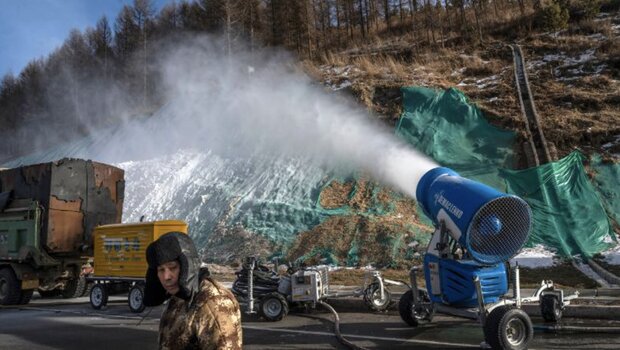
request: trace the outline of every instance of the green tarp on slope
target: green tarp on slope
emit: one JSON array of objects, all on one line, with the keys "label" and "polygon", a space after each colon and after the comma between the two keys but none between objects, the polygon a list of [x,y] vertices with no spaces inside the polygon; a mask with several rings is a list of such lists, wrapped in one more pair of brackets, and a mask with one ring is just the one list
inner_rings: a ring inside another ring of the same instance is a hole
[{"label": "green tarp on slope", "polygon": [[558,253],[564,256],[571,256],[579,254],[589,257],[610,247],[604,240],[610,241],[614,235],[604,208],[594,186],[588,178],[583,165],[584,156],[579,152],[575,151],[563,159],[537,167],[518,171],[502,170],[501,174],[508,182],[509,191],[518,195],[525,199],[531,207],[533,212],[533,230],[529,240],[529,244],[541,244],[558,249]]},{"label": "green tarp on slope", "polygon": [[[418,149],[442,165],[453,169],[463,176],[485,183],[500,190],[519,195],[529,203],[533,212],[533,231],[527,245],[542,244],[557,251],[564,256],[580,254],[588,257],[607,248],[610,240],[615,238],[599,196],[586,174],[582,162],[584,157],[579,153],[574,153],[557,162],[521,171],[499,170],[513,168],[513,145],[516,137],[513,132],[505,131],[490,125],[478,108],[469,104],[466,97],[459,90],[452,89],[441,91],[418,87],[403,88],[403,112],[396,133]],[[617,181],[620,167],[606,166],[599,169],[598,188],[602,193],[610,212],[620,213],[620,205]]]},{"label": "green tarp on slope", "polygon": [[590,166],[594,172],[593,182],[601,198],[603,204],[607,210],[608,215],[620,226],[620,164],[614,163],[604,163],[600,155],[595,155],[591,157]]},{"label": "green tarp on slope", "polygon": [[403,113],[396,129],[396,133],[418,150],[429,156],[443,166],[451,168],[463,176],[477,180],[499,189],[505,190],[504,182],[498,177],[498,169],[502,167],[512,168],[513,160],[513,146],[515,138],[514,132],[500,129],[490,124],[476,106],[469,104],[467,98],[459,91],[455,89],[450,89],[443,91],[420,87],[407,87],[401,89],[403,94]]}]

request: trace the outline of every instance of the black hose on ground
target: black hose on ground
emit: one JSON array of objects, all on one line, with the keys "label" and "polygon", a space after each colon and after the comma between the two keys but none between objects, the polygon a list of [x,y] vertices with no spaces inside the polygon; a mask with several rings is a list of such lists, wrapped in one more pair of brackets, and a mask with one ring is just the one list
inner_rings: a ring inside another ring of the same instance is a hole
[{"label": "black hose on ground", "polygon": [[[255,297],[260,297],[277,291],[279,286],[280,278],[274,271],[263,265],[255,265],[253,271],[253,293]],[[244,263],[241,270],[236,272],[237,277],[232,286],[232,292],[236,295],[247,297],[248,293],[248,277],[250,266]]]},{"label": "black hose on ground", "polygon": [[144,315],[136,325],[136,326],[140,326],[141,323],[145,320],[147,316],[151,315],[150,314],[154,308],[150,308],[148,312]]},{"label": "black hose on ground", "polygon": [[550,333],[599,333],[620,334],[620,327],[604,327],[582,326],[572,326],[566,325],[557,324],[553,325],[534,325],[534,331],[540,331]]},{"label": "black hose on ground", "polygon": [[339,323],[340,325],[339,317],[337,313],[334,308],[330,305],[324,302],[320,301],[317,303],[324,307],[330,311],[331,311],[334,316],[335,334],[338,340],[344,345],[353,350],[368,350],[368,349],[356,345],[345,339],[340,332]]}]

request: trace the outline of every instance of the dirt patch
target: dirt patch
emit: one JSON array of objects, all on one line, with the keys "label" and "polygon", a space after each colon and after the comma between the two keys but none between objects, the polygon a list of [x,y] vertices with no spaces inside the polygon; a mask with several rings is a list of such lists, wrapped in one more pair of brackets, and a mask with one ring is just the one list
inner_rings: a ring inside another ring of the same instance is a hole
[{"label": "dirt patch", "polygon": [[361,178],[350,186],[335,182],[328,186],[332,204],[348,208],[349,214],[331,217],[310,230],[299,234],[287,252],[288,261],[303,260],[308,264],[335,263],[339,265],[360,266],[370,265],[380,267],[407,267],[415,257],[419,256],[420,242],[428,242],[432,229],[421,224],[417,216],[416,202],[386,188],[379,187],[376,183]]}]

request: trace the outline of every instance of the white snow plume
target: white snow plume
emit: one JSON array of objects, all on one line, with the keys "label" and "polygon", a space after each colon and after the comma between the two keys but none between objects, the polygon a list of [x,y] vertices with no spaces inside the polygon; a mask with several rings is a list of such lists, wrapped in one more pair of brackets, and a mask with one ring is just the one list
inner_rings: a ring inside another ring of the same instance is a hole
[{"label": "white snow plume", "polygon": [[370,118],[367,112],[330,94],[301,73],[285,55],[236,54],[232,57],[220,54],[219,41],[203,37],[178,45],[160,63],[170,102],[165,112],[148,130],[133,130],[127,143],[120,145],[119,152],[127,152],[128,148],[140,149],[141,154],[165,155],[188,148],[214,152],[220,156],[231,158],[278,157],[299,157],[330,168],[342,168],[367,171],[383,182],[413,197],[418,180],[427,171],[437,165],[394,136],[392,131]]}]

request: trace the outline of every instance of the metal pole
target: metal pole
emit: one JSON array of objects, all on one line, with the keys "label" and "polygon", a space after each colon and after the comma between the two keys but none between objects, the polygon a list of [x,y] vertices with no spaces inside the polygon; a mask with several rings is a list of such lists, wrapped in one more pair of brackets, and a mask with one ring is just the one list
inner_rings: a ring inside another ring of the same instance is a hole
[{"label": "metal pole", "polygon": [[477,276],[474,277],[474,282],[476,290],[479,307],[479,318],[483,325],[485,324],[486,318],[486,311],[481,287],[480,278]]},{"label": "metal pole", "polygon": [[417,282],[416,277],[417,273],[416,272],[418,268],[415,266],[411,268],[410,273],[410,279],[412,292],[413,300],[413,304],[416,305],[418,304],[420,300],[419,301]]},{"label": "metal pole", "polygon": [[249,262],[248,281],[248,309],[247,314],[251,314],[255,313],[254,308],[253,284],[253,272],[255,265],[255,259],[254,257],[250,257],[249,259],[248,257]]},{"label": "metal pole", "polygon": [[518,261],[515,266],[515,273],[514,271],[515,279],[514,283],[515,293],[514,291],[516,301],[516,305],[519,309],[521,307],[520,288],[520,275]]}]

